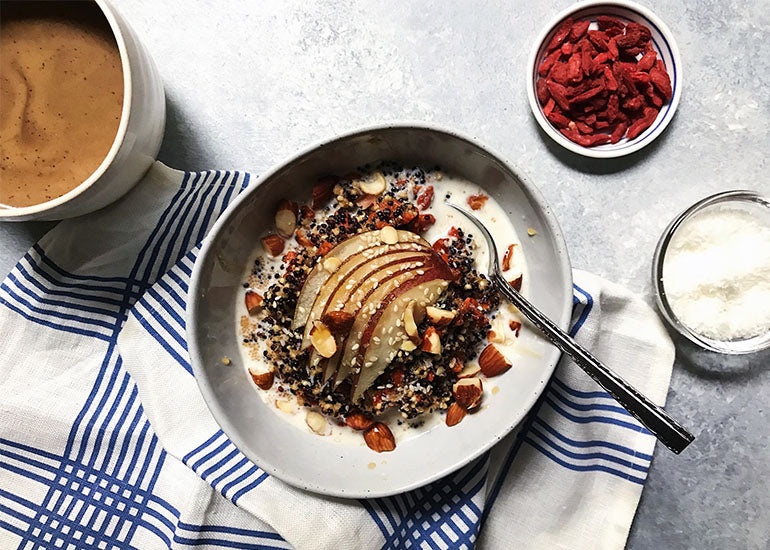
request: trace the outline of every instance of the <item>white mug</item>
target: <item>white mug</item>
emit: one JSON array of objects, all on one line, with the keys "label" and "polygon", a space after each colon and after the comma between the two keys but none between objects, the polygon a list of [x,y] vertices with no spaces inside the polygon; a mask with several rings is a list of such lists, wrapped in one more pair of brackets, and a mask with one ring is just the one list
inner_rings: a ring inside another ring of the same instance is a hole
[{"label": "white mug", "polygon": [[94,0],[108,21],[118,46],[122,65],[124,88],[124,97],[121,117],[117,133],[109,152],[97,169],[84,181],[64,195],[42,203],[23,207],[0,208],[0,221],[57,220],[82,215],[104,207],[127,193],[144,175],[157,157],[163,136],[165,123],[165,98],[161,80],[154,63],[132,29],[107,0]]}]

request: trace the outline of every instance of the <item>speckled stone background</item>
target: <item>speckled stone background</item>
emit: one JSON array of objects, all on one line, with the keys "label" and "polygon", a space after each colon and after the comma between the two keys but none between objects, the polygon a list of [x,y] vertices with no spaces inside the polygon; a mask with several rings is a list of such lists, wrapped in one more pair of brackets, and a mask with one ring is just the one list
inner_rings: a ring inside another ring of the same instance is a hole
[{"label": "speckled stone background", "polygon": [[[587,269],[624,284],[651,300],[650,264],[657,238],[673,216],[696,200],[723,189],[752,188],[770,196],[770,1],[650,0],[645,3],[673,29],[683,58],[684,92],[674,122],[656,142],[633,157],[610,161],[588,161],[562,150],[539,131],[530,113],[523,86],[526,59],[536,34],[568,1],[427,1],[353,2],[349,0],[261,1],[115,0],[153,56],[167,85],[168,123],[160,159],[173,167],[196,170],[216,168],[261,171],[309,143],[364,124],[405,119],[431,121],[472,134],[517,164],[542,190],[561,221],[575,268]],[[694,351],[680,341],[667,408],[697,433],[696,442],[680,457],[658,449],[627,546],[632,549],[768,549],[770,539],[770,353],[731,360]],[[51,224],[0,224],[0,276],[4,276],[20,256]]]}]

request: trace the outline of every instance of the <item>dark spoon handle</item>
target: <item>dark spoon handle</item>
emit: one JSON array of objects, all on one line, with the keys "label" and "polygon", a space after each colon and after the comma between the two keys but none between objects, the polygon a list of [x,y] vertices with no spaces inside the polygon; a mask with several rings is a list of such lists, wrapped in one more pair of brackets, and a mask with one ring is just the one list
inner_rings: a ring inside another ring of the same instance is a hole
[{"label": "dark spoon handle", "polygon": [[670,450],[678,454],[693,441],[694,436],[655,404],[602,363],[537,309],[508,283],[498,272],[493,277],[493,281],[499,289],[523,314],[529,320],[541,330],[556,347],[566,354],[633,416],[653,434]]}]

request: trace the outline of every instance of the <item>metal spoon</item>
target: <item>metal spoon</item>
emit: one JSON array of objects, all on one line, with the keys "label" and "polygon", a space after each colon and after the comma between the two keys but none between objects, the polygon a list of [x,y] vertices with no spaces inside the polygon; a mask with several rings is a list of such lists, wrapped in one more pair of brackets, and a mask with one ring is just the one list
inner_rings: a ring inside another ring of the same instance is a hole
[{"label": "metal spoon", "polygon": [[613,397],[622,406],[664,444],[669,449],[678,455],[693,441],[694,436],[672,418],[664,411],[602,363],[529,302],[504,279],[498,259],[497,247],[490,233],[478,218],[466,210],[450,203],[445,203],[469,219],[481,232],[486,241],[489,252],[489,277],[492,283],[503,295],[523,313],[525,317],[541,330],[556,347],[566,354]]}]

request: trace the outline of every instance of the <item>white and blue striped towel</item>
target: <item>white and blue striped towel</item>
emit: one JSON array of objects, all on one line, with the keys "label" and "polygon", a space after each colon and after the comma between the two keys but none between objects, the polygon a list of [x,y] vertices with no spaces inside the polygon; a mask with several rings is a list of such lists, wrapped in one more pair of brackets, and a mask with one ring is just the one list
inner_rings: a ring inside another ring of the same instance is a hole
[{"label": "white and blue striped towel", "polygon": [[[82,218],[62,222],[27,253],[0,287],[0,331],[3,352],[0,361],[0,548],[225,548],[372,549],[521,548],[619,549],[625,543],[652,456],[655,439],[568,360],[561,363],[548,388],[520,429],[472,464],[430,486],[391,498],[364,500],[327,499],[296,490],[267,475],[237,450],[211,418],[192,376],[185,344],[184,312],[187,287],[198,245],[215,219],[250,181],[249,174],[234,172],[181,173],[158,163],[129,195],[111,207]],[[573,334],[659,404],[665,401],[673,360],[673,345],[654,313],[629,291],[577,270]]]}]

